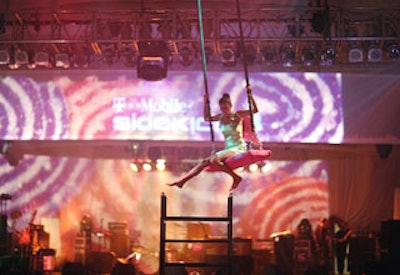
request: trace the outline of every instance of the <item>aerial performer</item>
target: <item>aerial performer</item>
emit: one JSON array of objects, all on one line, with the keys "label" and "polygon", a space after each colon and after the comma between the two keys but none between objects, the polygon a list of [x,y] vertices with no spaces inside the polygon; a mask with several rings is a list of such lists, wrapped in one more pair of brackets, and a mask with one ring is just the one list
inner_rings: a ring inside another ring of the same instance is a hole
[{"label": "aerial performer", "polygon": [[204,97],[204,120],[211,122],[219,121],[219,127],[224,137],[225,144],[225,148],[212,154],[212,155],[202,160],[195,166],[184,176],[180,180],[167,184],[170,186],[176,186],[181,188],[191,179],[196,176],[207,167],[212,167],[213,171],[221,171],[226,173],[232,177],[233,182],[230,190],[236,189],[241,181],[242,179],[234,170],[234,169],[225,163],[226,160],[247,151],[247,145],[243,137],[243,121],[245,117],[258,112],[258,108],[253,96],[250,92],[251,110],[241,110],[233,111],[231,99],[229,94],[224,93],[219,100],[220,113],[216,115],[211,115],[209,105],[209,99],[206,93]]}]

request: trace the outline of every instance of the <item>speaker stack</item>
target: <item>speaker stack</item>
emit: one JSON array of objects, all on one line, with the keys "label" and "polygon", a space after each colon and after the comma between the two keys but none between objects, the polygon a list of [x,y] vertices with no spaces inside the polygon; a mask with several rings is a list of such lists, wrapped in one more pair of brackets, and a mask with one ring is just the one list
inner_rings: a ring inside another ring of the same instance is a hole
[{"label": "speaker stack", "polygon": [[130,248],[129,250],[130,242],[128,234],[128,226],[126,222],[109,222],[108,225],[109,230],[111,234],[110,239],[110,250],[115,253],[117,257],[121,257],[124,258],[130,254]]}]

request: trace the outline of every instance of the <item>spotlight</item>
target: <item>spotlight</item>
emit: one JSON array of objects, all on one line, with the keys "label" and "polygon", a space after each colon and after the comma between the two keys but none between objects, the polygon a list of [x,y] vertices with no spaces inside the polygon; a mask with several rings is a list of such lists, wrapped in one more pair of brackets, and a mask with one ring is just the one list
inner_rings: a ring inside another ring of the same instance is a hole
[{"label": "spotlight", "polygon": [[315,47],[311,46],[303,49],[302,59],[304,63],[304,65],[309,66],[313,65],[315,61],[316,57],[316,51]]},{"label": "spotlight", "polygon": [[164,159],[157,159],[156,162],[156,169],[159,171],[164,171],[166,168],[166,160]]},{"label": "spotlight", "polygon": [[139,168],[135,161],[132,161],[130,164],[130,166],[131,170],[135,173],[139,172]]},{"label": "spotlight", "polygon": [[267,65],[272,64],[275,60],[275,54],[273,50],[273,49],[265,47],[262,51],[263,53],[263,60]]},{"label": "spotlight", "polygon": [[375,44],[371,44],[368,51],[368,62],[378,62],[382,61],[382,50]]},{"label": "spotlight", "polygon": [[337,54],[335,48],[329,45],[330,46],[327,46],[323,53],[321,55],[321,65],[332,65],[335,58],[336,58]]},{"label": "spotlight", "polygon": [[5,50],[0,50],[0,64],[2,65],[6,65],[10,63],[10,55],[9,51],[4,49]]},{"label": "spotlight", "polygon": [[261,172],[264,173],[266,173],[272,169],[272,164],[269,162],[267,162],[263,164],[261,168]]},{"label": "spotlight", "polygon": [[121,58],[123,63],[126,67],[134,67],[136,63],[136,60],[135,51],[131,48],[127,46],[126,46],[122,48],[120,55]]},{"label": "spotlight", "polygon": [[63,68],[66,69],[70,67],[70,57],[68,53],[59,53],[54,55],[54,61],[55,67],[59,68]]},{"label": "spotlight", "polygon": [[109,48],[106,48],[103,53],[104,54],[104,58],[105,62],[108,66],[112,66],[114,62],[114,58],[115,54],[113,49]]},{"label": "spotlight", "polygon": [[390,44],[389,44],[387,48],[386,48],[388,56],[390,59],[394,59],[399,58],[400,54],[400,46],[398,44],[394,43]]},{"label": "spotlight", "polygon": [[19,66],[18,67],[22,65],[28,65],[29,63],[29,57],[27,52],[21,50],[16,52],[14,57],[15,61],[15,65]]},{"label": "spotlight", "polygon": [[251,65],[255,63],[257,59],[257,51],[254,45],[247,45],[245,49],[245,54],[244,58],[245,58],[248,65]]},{"label": "spotlight", "polygon": [[193,64],[194,58],[193,52],[188,46],[184,46],[179,50],[180,58],[180,63],[184,66],[189,66]]},{"label": "spotlight", "polygon": [[139,51],[140,53],[137,65],[137,74],[138,78],[139,78],[151,81],[155,81],[160,80],[167,77],[169,55],[169,51],[165,42],[160,41],[158,42],[138,42]]},{"label": "spotlight", "polygon": [[248,168],[250,172],[256,172],[258,169],[258,164],[256,163],[254,163],[250,165],[249,166]]},{"label": "spotlight", "polygon": [[152,167],[150,163],[148,162],[144,162],[142,165],[142,169],[147,172],[151,171],[152,169]]},{"label": "spotlight", "polygon": [[349,63],[358,63],[363,62],[363,51],[359,48],[351,48],[349,52]]},{"label": "spotlight", "polygon": [[281,60],[283,65],[286,67],[291,67],[293,64],[295,60],[296,56],[296,50],[294,45],[290,44],[289,45],[283,46],[281,46],[280,53]]},{"label": "spotlight", "polygon": [[50,66],[50,57],[48,52],[42,51],[38,51],[40,52],[36,52],[34,56],[34,62],[35,66],[49,68]]},{"label": "spotlight", "polygon": [[230,47],[226,47],[222,49],[221,54],[221,60],[223,65],[226,66],[232,66],[236,65],[236,55],[234,50]]}]

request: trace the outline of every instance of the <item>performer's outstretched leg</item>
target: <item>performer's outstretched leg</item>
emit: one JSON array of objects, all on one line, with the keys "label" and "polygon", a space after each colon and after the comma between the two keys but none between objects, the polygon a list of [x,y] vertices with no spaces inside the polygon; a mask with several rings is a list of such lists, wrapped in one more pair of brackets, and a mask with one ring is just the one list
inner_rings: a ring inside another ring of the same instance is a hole
[{"label": "performer's outstretched leg", "polygon": [[205,159],[199,163],[194,167],[181,179],[175,182],[167,184],[167,185],[172,186],[176,186],[180,188],[182,188],[187,181],[196,176],[206,167],[209,165],[210,165],[210,158],[206,158],[208,159]]},{"label": "performer's outstretched leg", "polygon": [[235,173],[233,169],[232,169],[223,162],[221,162],[215,159],[211,160],[211,162],[214,167],[218,167],[219,170],[224,172],[230,175],[233,179],[233,183],[230,189],[230,191],[236,189],[241,181],[242,179],[239,175]]}]

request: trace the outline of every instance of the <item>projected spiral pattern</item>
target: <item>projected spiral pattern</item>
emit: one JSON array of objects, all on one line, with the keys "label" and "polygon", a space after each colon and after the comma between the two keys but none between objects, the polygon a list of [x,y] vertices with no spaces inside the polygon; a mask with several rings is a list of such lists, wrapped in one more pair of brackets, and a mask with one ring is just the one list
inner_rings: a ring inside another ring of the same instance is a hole
[{"label": "projected spiral pattern", "polygon": [[61,139],[65,137],[68,123],[68,115],[64,96],[58,88],[50,82],[46,84],[41,84],[29,78],[21,77],[5,77],[0,82],[0,118],[0,138],[7,139]]},{"label": "projected spiral pattern", "polygon": [[309,177],[293,177],[273,184],[262,190],[251,202],[246,208],[243,213],[238,224],[238,229],[245,234],[248,234],[258,238],[264,238],[268,237],[273,233],[289,230],[295,232],[297,226],[302,219],[306,218],[310,220],[311,224],[317,224],[320,217],[326,217],[328,213],[328,194],[326,182],[321,180]]},{"label": "projected spiral pattern", "polygon": [[[341,88],[341,79],[340,74],[292,73],[265,73],[254,75],[251,79],[252,90],[258,104],[259,112],[255,117],[255,125],[260,139],[272,142],[333,142],[341,142],[343,135]],[[247,109],[248,104],[244,88],[244,79],[237,78],[236,74],[224,74],[218,78],[217,87],[223,92],[229,92],[235,104],[240,108]],[[214,95],[213,102],[217,102],[219,94]]]},{"label": "projected spiral pattern", "polygon": [[17,168],[10,166],[4,158],[0,158],[0,181],[2,184],[2,193],[11,194],[12,198],[8,212],[19,211],[24,214],[22,226],[26,225],[30,214],[33,210],[37,210],[40,216],[48,217],[52,217],[57,215],[60,208],[70,196],[78,192],[81,187],[81,183],[93,168],[93,161],[81,159],[40,157],[26,156],[19,164]]}]

